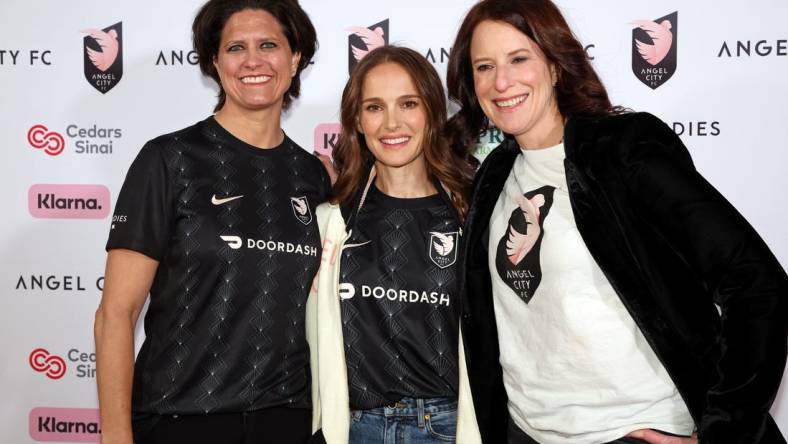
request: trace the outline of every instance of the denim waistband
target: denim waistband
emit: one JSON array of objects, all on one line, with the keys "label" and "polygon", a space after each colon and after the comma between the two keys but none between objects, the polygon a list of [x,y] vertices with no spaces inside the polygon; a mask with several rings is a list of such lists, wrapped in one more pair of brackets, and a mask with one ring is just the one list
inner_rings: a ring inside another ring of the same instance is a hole
[{"label": "denim waistband", "polygon": [[433,414],[441,412],[452,411],[457,410],[457,399],[452,397],[444,398],[412,398],[406,397],[397,402],[386,406],[363,410],[365,414],[374,414],[384,416],[413,416],[422,417],[426,414]]}]

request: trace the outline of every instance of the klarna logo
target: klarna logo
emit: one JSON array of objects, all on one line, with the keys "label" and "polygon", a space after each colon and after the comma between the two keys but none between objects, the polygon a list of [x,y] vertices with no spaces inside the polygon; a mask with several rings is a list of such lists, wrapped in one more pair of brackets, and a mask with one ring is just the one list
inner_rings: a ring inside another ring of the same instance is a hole
[{"label": "klarna logo", "polygon": [[99,419],[99,413],[98,409],[69,408],[37,407],[31,410],[29,417],[29,435],[34,441],[57,442],[100,442],[101,429]]},{"label": "klarna logo", "polygon": [[108,187],[101,185],[71,185],[49,184],[35,184],[28,190],[28,208],[31,215],[37,218],[70,219],[103,219],[110,213],[110,193]]}]

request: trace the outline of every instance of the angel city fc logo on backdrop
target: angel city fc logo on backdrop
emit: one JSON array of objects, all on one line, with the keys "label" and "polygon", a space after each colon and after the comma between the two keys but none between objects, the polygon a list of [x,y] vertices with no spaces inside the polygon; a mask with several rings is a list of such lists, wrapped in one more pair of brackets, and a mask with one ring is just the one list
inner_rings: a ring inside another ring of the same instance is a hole
[{"label": "angel city fc logo on backdrop", "polygon": [[541,245],[544,234],[544,222],[552,206],[555,188],[551,186],[544,186],[516,197],[517,205],[512,212],[507,225],[506,230],[499,242],[496,252],[496,268],[502,281],[508,286],[526,303],[531,300],[542,279],[540,256]]},{"label": "angel city fc logo on backdrop", "polygon": [[431,237],[430,239],[429,256],[433,263],[442,269],[450,266],[455,263],[457,256],[457,238],[458,232],[441,233],[437,232],[430,232]]},{"label": "angel city fc logo on backdrop", "polygon": [[348,73],[352,72],[353,69],[363,57],[371,51],[377,48],[388,44],[389,38],[389,18],[366,28],[362,27],[351,27],[346,29],[350,34],[348,38]]},{"label": "angel city fc logo on backdrop", "polygon": [[653,21],[645,20],[636,20],[630,24],[636,25],[632,32],[632,67],[634,75],[642,82],[654,90],[669,80],[676,71],[677,61],[677,35],[678,28],[677,23],[678,11]]},{"label": "angel city fc logo on backdrop", "polygon": [[91,28],[85,29],[80,32],[87,34],[83,39],[84,69],[85,76],[89,84],[103,94],[109,91],[120,82],[123,73],[122,40],[122,21],[102,30]]},{"label": "angel city fc logo on backdrop", "polygon": [[312,215],[306,196],[300,197],[291,197],[290,200],[294,215],[301,222],[305,225],[308,225],[312,220]]}]

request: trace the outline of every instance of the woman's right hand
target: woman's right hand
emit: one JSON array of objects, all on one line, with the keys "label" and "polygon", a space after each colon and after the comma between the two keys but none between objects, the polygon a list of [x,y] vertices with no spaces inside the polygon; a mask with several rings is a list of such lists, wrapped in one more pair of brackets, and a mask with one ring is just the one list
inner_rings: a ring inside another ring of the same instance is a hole
[{"label": "woman's right hand", "polygon": [[131,411],[131,398],[134,358],[134,330],[136,322],[143,307],[156,272],[158,262],[138,252],[122,249],[113,249],[108,253],[102,298],[96,313],[94,328],[97,364],[97,378],[101,426],[101,444],[132,444]]}]

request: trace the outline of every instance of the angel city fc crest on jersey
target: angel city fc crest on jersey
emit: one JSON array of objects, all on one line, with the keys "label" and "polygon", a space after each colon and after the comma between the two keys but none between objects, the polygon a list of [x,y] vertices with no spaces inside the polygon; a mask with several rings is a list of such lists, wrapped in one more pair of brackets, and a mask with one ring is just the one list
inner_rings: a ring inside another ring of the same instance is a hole
[{"label": "angel city fc crest on jersey", "polygon": [[669,80],[676,71],[677,63],[677,48],[678,26],[677,21],[678,11],[653,21],[645,20],[638,20],[631,22],[635,27],[632,32],[632,67],[634,75],[642,82],[654,90]]},{"label": "angel city fc crest on jersey", "polygon": [[296,218],[305,225],[308,225],[312,220],[312,215],[306,196],[300,197],[291,197],[290,201],[293,212]]},{"label": "angel city fc crest on jersey", "polygon": [[346,29],[350,34],[348,38],[348,72],[350,73],[362,58],[371,51],[379,47],[387,45],[389,40],[389,18],[366,28],[354,26]]},{"label": "angel city fc crest on jersey", "polygon": [[441,233],[437,232],[430,232],[430,239],[429,254],[431,261],[440,268],[446,268],[452,265],[456,262],[458,241],[458,232]]},{"label": "angel city fc crest on jersey", "polygon": [[120,82],[123,72],[123,63],[122,50],[123,46],[122,29],[122,21],[103,29],[88,28],[80,31],[86,35],[83,40],[84,73],[88,83],[103,94],[109,91]]}]

